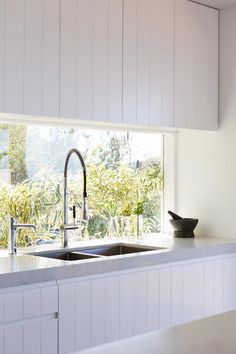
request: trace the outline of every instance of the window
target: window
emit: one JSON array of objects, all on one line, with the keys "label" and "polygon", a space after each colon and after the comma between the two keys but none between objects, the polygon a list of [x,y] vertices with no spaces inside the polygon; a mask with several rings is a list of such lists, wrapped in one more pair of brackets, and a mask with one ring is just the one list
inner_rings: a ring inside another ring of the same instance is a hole
[{"label": "window", "polygon": [[[6,247],[9,231],[9,216],[16,218],[20,222],[37,224],[37,233],[27,229],[18,230],[18,246],[25,246],[33,244],[60,242],[63,219],[63,173],[65,156],[68,150],[74,147],[80,151],[85,160],[88,177],[88,187],[90,218],[86,227],[81,227],[81,232],[72,232],[70,237],[91,238],[133,237],[138,233],[156,233],[161,231],[162,207],[162,188],[163,184],[162,163],[162,134],[84,129],[86,128],[73,128],[27,125],[1,124],[0,130],[0,247]],[[72,156],[69,166],[68,178],[69,194],[69,218],[72,223],[72,206],[75,205],[77,210],[77,219],[79,220],[82,197],[82,176],[80,164],[76,156]]]}]

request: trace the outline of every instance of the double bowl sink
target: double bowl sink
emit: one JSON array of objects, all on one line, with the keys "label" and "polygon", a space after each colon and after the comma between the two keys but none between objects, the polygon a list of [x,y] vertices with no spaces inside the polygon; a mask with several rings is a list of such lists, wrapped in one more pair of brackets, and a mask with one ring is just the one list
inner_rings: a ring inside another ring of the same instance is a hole
[{"label": "double bowl sink", "polygon": [[166,248],[141,245],[125,243],[118,243],[116,244],[95,246],[87,248],[79,249],[74,249],[51,251],[39,252],[35,253],[31,253],[31,255],[42,257],[67,261],[76,261],[90,259],[94,259],[104,257],[125,255],[137,253],[141,253],[153,251],[163,251],[167,250]]}]

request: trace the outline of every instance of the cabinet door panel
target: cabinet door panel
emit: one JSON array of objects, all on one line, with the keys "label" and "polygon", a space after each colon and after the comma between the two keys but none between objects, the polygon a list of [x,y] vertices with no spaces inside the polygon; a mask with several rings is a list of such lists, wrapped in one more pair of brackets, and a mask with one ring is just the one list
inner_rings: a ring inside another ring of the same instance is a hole
[{"label": "cabinet door panel", "polygon": [[147,331],[151,331],[159,329],[159,323],[160,311],[159,307],[160,291],[160,275],[159,270],[155,270],[151,271],[148,271],[147,274]]},{"label": "cabinet door panel", "polygon": [[4,354],[11,354],[15,353],[19,354],[23,354],[23,331],[24,329],[22,325],[17,325],[19,326],[16,326],[5,328],[4,333],[5,331],[4,346]]},{"label": "cabinet door panel", "polygon": [[5,50],[5,111],[8,112],[22,114],[23,112],[23,103],[24,87],[23,83],[24,79],[24,0],[7,0],[5,3]]},{"label": "cabinet door panel", "polygon": [[203,263],[197,263],[195,264],[188,264],[183,266],[183,322],[187,322],[202,318],[204,317],[204,267]]},{"label": "cabinet door panel", "polygon": [[207,317],[214,315],[214,301],[215,291],[215,287],[214,270],[215,272],[214,266],[214,262],[206,262],[204,265],[204,316]]},{"label": "cabinet door panel", "polygon": [[24,325],[23,331],[24,330],[23,336],[24,340],[24,354],[41,354],[41,335],[40,337],[41,331],[40,326],[40,322],[36,322],[38,323],[32,323]]},{"label": "cabinet door panel", "polygon": [[5,0],[0,0],[0,112],[4,112],[4,99],[5,95],[4,91],[5,79]]},{"label": "cabinet door panel", "polygon": [[117,340],[119,340],[119,323],[120,313],[119,292],[119,277],[112,277],[106,279],[106,342],[111,342]]},{"label": "cabinet door panel", "polygon": [[4,295],[1,294],[0,297],[0,323],[3,323],[5,320],[5,302]]},{"label": "cabinet door panel", "polygon": [[214,275],[215,289],[214,304],[215,310],[215,314],[218,314],[223,312],[224,298],[224,281],[223,264],[223,260],[217,260],[216,262],[215,260],[214,267],[215,270]]},{"label": "cabinet door panel", "polygon": [[44,6],[43,27],[43,50],[42,57],[43,65],[42,69],[43,73],[42,92],[42,115],[49,116],[59,116],[59,77],[60,73],[59,66],[59,53],[60,45],[59,41],[60,35],[60,26],[59,22],[60,16],[60,0],[48,0],[43,2]]},{"label": "cabinet door panel", "polygon": [[4,354],[4,333],[3,329],[0,329],[0,354]]},{"label": "cabinet door panel", "polygon": [[163,72],[162,91],[162,126],[167,127],[174,127],[174,64],[174,0],[164,0],[162,3],[163,9],[162,18],[164,19],[162,23],[163,39],[162,56],[163,64],[162,68]]},{"label": "cabinet door panel", "polygon": [[57,319],[52,319],[54,320],[48,320],[41,323],[41,354],[57,354],[58,352],[57,340],[58,332],[58,323]]},{"label": "cabinet door panel", "polygon": [[137,334],[145,333],[147,328],[147,301],[146,276],[146,272],[141,272],[134,275],[134,335],[139,335]]},{"label": "cabinet door panel", "polygon": [[42,25],[43,7],[43,2],[38,0],[25,0],[25,52],[24,54],[25,58],[24,79],[24,114],[42,114],[42,77],[43,79],[42,70],[42,59],[43,37]]},{"label": "cabinet door panel", "polygon": [[76,332],[75,323],[76,325],[76,310],[75,312],[76,297],[75,284],[67,284],[59,286],[59,344],[60,354],[63,354],[73,352],[76,350],[75,344]]},{"label": "cabinet door panel", "polygon": [[190,1],[180,0],[176,2],[175,13],[175,123],[176,127],[217,130],[218,126],[218,11],[195,3]]},{"label": "cabinet door panel", "polygon": [[5,296],[5,321],[7,322],[19,320],[23,319],[23,293],[24,292],[21,291],[17,292],[7,293]]},{"label": "cabinet door panel", "polygon": [[133,300],[134,296],[133,275],[122,275],[120,278],[120,339],[127,337],[129,337],[133,335],[133,318],[134,304]]},{"label": "cabinet door panel", "polygon": [[69,0],[70,7],[67,0],[62,0],[61,15],[61,82],[60,105],[60,114],[62,117],[77,118],[84,120],[92,120],[121,122],[122,118],[122,0],[116,0],[112,1],[106,0]]},{"label": "cabinet door panel", "polygon": [[40,316],[41,308],[41,302],[40,293],[40,289],[29,289],[31,290],[26,290],[23,295],[24,297],[24,307],[23,305],[24,311],[24,318],[27,318]]},{"label": "cabinet door panel", "polygon": [[124,122],[131,124],[159,126],[170,127],[174,126],[174,0],[125,0],[124,3],[123,56],[123,118]]},{"label": "cabinet door panel", "polygon": [[171,325],[173,326],[181,324],[183,320],[183,281],[182,266],[174,266],[176,267],[172,267],[171,274],[171,290],[172,288],[171,295]]},{"label": "cabinet door panel", "polygon": [[90,347],[91,343],[91,290],[90,281],[86,281],[82,282],[79,282],[76,286],[76,328],[75,332],[76,338],[76,350],[81,350]]},{"label": "cabinet door panel", "polygon": [[167,268],[160,269],[160,329],[164,329],[170,327],[171,325],[171,267]]},{"label": "cabinet door panel", "polygon": [[99,279],[97,280],[93,280],[91,283],[91,342],[92,346],[103,344],[106,342],[106,328],[105,319],[106,321],[105,312],[105,305],[106,307],[105,300],[105,279]]},{"label": "cabinet door panel", "polygon": [[233,310],[234,306],[234,300],[233,296],[234,296],[233,288],[232,283],[233,285],[235,281],[234,276],[234,270],[233,266],[234,266],[233,258],[229,258],[224,260],[224,266],[223,270],[224,278],[224,312],[230,311]]}]

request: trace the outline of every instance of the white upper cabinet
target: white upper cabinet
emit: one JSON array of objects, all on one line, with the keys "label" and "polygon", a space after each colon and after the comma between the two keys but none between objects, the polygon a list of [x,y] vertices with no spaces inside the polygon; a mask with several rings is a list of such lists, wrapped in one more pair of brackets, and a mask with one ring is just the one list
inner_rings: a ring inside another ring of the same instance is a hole
[{"label": "white upper cabinet", "polygon": [[0,112],[52,116],[59,116],[59,111],[59,18],[60,0],[0,0],[0,108]]},{"label": "white upper cabinet", "polygon": [[73,119],[144,126],[148,127],[208,129],[215,130],[218,126],[218,11],[186,0],[0,0],[0,112],[46,116],[53,116]]},{"label": "white upper cabinet", "polygon": [[123,122],[130,124],[135,124],[147,126],[174,126],[174,18],[174,0],[124,0],[123,51]]},{"label": "white upper cabinet", "polygon": [[61,33],[60,88],[60,113],[61,117],[70,118],[77,118],[83,120],[89,120],[118,122],[122,122],[122,0],[61,0]]},{"label": "white upper cabinet", "polygon": [[213,130],[218,129],[218,11],[186,0],[176,0],[175,15],[175,126],[179,128],[187,128]]}]

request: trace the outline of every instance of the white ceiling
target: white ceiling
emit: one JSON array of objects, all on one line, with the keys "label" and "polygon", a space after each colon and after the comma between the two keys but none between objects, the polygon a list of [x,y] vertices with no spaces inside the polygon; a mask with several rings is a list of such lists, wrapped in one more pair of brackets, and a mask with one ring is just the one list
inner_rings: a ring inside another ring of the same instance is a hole
[{"label": "white ceiling", "polygon": [[233,4],[236,3],[236,0],[195,0],[195,2],[196,2],[210,6],[215,8],[220,9]]}]

